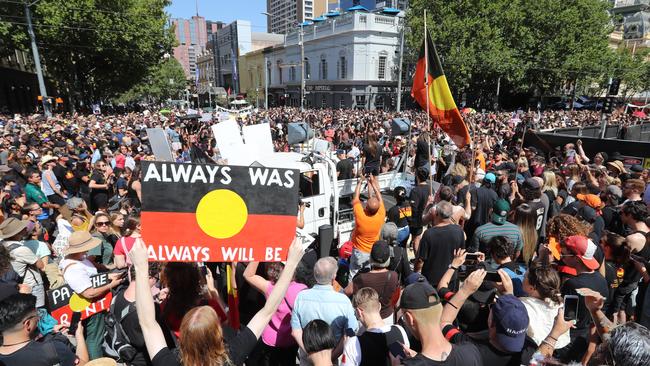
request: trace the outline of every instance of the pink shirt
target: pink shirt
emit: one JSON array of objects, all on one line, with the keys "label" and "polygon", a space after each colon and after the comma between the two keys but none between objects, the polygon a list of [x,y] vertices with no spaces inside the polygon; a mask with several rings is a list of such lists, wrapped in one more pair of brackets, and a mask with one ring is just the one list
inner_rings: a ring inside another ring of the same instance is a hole
[{"label": "pink shirt", "polygon": [[[300,291],[307,289],[306,285],[292,281],[289,286],[284,298],[268,324],[263,331],[261,338],[266,345],[284,348],[296,345],[295,339],[291,336],[291,327],[290,323],[292,310],[297,296]],[[270,282],[265,295],[267,299],[275,285]]]},{"label": "pink shirt", "polygon": [[[119,255],[126,256],[133,246],[135,242],[135,238],[134,238],[130,236],[119,238],[114,247],[113,254],[114,256]],[[122,243],[122,240],[124,240],[124,247],[126,247],[126,252],[124,251]]]}]

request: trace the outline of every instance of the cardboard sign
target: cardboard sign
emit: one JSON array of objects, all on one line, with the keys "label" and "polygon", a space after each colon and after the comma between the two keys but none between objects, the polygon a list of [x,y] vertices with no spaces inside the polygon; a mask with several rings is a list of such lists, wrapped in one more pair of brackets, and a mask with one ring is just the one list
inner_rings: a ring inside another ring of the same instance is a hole
[{"label": "cardboard sign", "polygon": [[184,164],[144,161],[143,165],[141,222],[143,239],[149,246],[149,259],[155,261],[216,262],[281,261],[286,259],[288,249],[295,233],[298,204],[298,191],[300,175],[298,170],[272,168],[198,164]]},{"label": "cardboard sign", "polygon": [[237,122],[233,120],[227,120],[211,126],[216,141],[216,145],[222,158],[228,160],[230,164],[236,162],[237,158],[246,155],[246,151],[242,137],[240,128]]},{"label": "cardboard sign", "polygon": [[261,156],[274,153],[274,149],[270,126],[267,122],[260,124],[243,126],[242,130],[245,142],[245,146],[252,151]]},{"label": "cardboard sign", "polygon": [[171,149],[165,131],[161,128],[147,128],[147,134],[153,153],[157,160],[164,161],[174,161]]},{"label": "cardboard sign", "polygon": [[[67,284],[63,286],[49,291],[47,293],[50,314],[60,323],[65,322],[69,323],[73,312],[77,311],[81,312],[81,320],[85,319],[97,313],[109,310],[112,299],[112,295],[110,291],[106,293],[103,297],[91,302],[83,298],[74,292]],[[98,288],[109,283],[108,273],[101,273],[91,277],[91,281],[94,288]]]}]

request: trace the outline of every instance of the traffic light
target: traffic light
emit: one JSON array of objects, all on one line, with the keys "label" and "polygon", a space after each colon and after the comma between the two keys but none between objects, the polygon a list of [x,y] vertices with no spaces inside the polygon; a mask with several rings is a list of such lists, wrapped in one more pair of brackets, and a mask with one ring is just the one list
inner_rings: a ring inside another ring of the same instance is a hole
[{"label": "traffic light", "polygon": [[603,104],[603,110],[602,108],[603,113],[611,114],[613,109],[613,99],[608,97],[604,99]]},{"label": "traffic light", "polygon": [[609,86],[608,96],[609,95],[615,96],[618,95],[619,91],[620,84],[621,80],[618,78],[613,78]]}]

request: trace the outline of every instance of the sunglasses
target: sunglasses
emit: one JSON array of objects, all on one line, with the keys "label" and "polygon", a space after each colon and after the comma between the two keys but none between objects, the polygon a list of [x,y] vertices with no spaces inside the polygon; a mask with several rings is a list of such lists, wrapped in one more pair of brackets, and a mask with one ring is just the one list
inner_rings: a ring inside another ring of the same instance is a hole
[{"label": "sunglasses", "polygon": [[95,223],[97,227],[98,226],[108,226],[109,224],[109,222],[108,221],[104,221],[100,222],[99,221]]}]

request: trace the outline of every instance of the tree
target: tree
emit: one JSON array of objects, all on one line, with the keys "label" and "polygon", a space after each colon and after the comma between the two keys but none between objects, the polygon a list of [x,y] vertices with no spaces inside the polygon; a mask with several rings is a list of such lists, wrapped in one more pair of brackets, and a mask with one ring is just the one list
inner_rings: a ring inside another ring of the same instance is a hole
[{"label": "tree", "polygon": [[142,101],[155,102],[160,102],[169,99],[176,99],[184,91],[187,84],[183,68],[177,60],[173,58],[167,58],[160,63],[151,67],[147,75],[138,83],[115,99],[117,103],[125,103]]},{"label": "tree", "polygon": [[[172,29],[168,27],[168,16],[164,10],[171,0],[118,0],[97,2],[93,0],[42,0],[31,7],[37,42],[47,77],[54,81],[59,90],[74,100],[82,100],[87,105],[116,95],[129,89],[146,75],[151,66],[157,64],[165,53],[169,53],[175,41]],[[0,30],[1,44],[25,49],[29,46],[24,23],[24,7],[12,4],[11,16],[0,12]],[[8,35],[2,31],[3,27],[11,30]]]},{"label": "tree", "polygon": [[441,0],[412,0],[407,16],[408,24],[411,30],[408,34],[409,47],[416,52],[421,48],[423,33],[423,11],[427,9],[427,27],[438,48],[451,88],[456,94],[467,93],[474,96],[474,100],[488,95],[495,96],[497,79],[502,77],[502,86],[507,84],[512,92],[526,92],[541,95],[555,92],[562,82],[581,74],[602,75],[604,62],[611,53],[607,46],[608,36],[611,30],[607,11],[610,3],[599,0],[538,0],[534,1],[514,0],[457,0],[452,2]]}]

